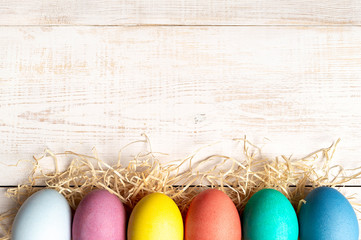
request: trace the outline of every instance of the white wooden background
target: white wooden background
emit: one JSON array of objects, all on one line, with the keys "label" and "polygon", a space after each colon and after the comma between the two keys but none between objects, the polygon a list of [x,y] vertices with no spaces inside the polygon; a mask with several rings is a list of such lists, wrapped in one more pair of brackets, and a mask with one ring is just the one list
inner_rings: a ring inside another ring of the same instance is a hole
[{"label": "white wooden background", "polygon": [[[170,153],[171,159],[183,157],[204,144],[246,136],[258,145],[267,142],[264,151],[267,155],[290,154],[301,156],[328,145],[341,137],[334,161],[346,168],[361,167],[361,2],[357,0],[290,0],[210,0],[206,1],[178,0],[148,0],[132,1],[118,0],[70,1],[30,0],[0,0],[0,213],[9,208],[13,204],[3,196],[4,189],[23,182],[30,170],[30,164],[22,163],[16,168],[8,165],[14,164],[20,159],[28,159],[47,148],[57,152],[68,150],[87,153],[95,146],[102,157],[108,161],[116,159],[120,147],[134,140],[141,139],[140,134],[145,133],[151,138],[154,150]],[[346,190],[349,194],[361,192],[361,181],[355,180]],[[143,147],[129,149],[129,155],[137,153]],[[227,151],[233,147],[223,145],[219,151]],[[356,200],[361,201],[361,194]]]}]

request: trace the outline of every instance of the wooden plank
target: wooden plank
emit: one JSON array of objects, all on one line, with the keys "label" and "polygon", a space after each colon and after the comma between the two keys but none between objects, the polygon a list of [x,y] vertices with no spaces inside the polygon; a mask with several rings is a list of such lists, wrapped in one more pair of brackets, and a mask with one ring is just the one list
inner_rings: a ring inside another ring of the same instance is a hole
[{"label": "wooden plank", "polygon": [[14,210],[17,206],[16,202],[10,199],[5,196],[6,188],[4,188],[0,187],[0,239],[4,239],[5,234],[7,234],[9,229],[9,226],[12,220],[13,216]]},{"label": "wooden plank", "polygon": [[159,0],[155,1],[143,0],[138,1],[114,0],[89,1],[83,0],[75,1],[67,0],[61,1],[39,0],[27,1],[15,0],[11,1],[0,0],[0,25],[134,25],[234,25],[302,25],[361,24],[361,3],[357,0],[332,0],[324,1],[302,0],[287,1],[279,0],[241,0],[222,1],[218,0],[202,1],[183,0],[177,1]]},{"label": "wooden plank", "polygon": [[[15,202],[9,199],[4,195],[6,190],[6,188],[0,188],[0,214],[5,212],[15,207],[17,207],[16,206]],[[351,202],[359,204],[361,204],[361,188],[357,187],[347,187],[349,188],[344,188],[340,190],[345,196],[350,197],[350,196],[356,198],[351,200]],[[359,211],[356,211],[357,216],[358,216],[360,228],[361,228],[361,224],[360,219],[361,219],[361,215]],[[359,207],[354,206],[354,208],[360,209],[359,208]],[[0,230],[0,238],[1,236],[1,228]]]},{"label": "wooden plank", "polygon": [[[343,188],[338,188],[338,189],[341,193],[347,197],[352,199],[348,200],[353,204],[361,204],[361,188],[359,187],[345,187]],[[13,208],[17,207],[17,203],[13,200],[7,197],[5,194],[8,188],[6,187],[0,187],[0,213],[3,213]],[[357,212],[357,214],[360,214],[360,213]],[[359,208],[357,207],[355,206],[355,208]],[[359,215],[360,217],[361,219],[361,215]]]},{"label": "wooden plank", "polygon": [[[281,154],[303,156],[317,149],[328,146],[338,138],[342,139],[334,160],[349,169],[359,165],[361,131],[359,132],[361,96],[361,28],[323,27],[316,28],[294,27],[222,27],[137,27],[2,27],[0,31],[0,136],[0,185],[13,185],[23,182],[30,170],[30,163],[21,163],[18,168],[6,166],[16,163],[20,159],[30,159],[34,153],[40,153],[46,148],[59,152],[71,150],[89,154],[94,146],[105,160],[114,162],[121,146],[140,138],[141,133],[147,133],[152,141],[154,150],[172,154],[167,160],[183,157],[205,144],[220,140],[228,140],[246,135],[257,144],[269,143],[263,148],[267,157]],[[203,155],[222,151],[231,155],[236,145],[227,142],[220,147],[207,150]],[[144,149],[145,144],[138,144],[129,150],[128,156]]]},{"label": "wooden plank", "polygon": [[5,196],[5,195],[7,188],[0,187],[0,214],[5,212],[16,207],[17,203],[14,201]]}]

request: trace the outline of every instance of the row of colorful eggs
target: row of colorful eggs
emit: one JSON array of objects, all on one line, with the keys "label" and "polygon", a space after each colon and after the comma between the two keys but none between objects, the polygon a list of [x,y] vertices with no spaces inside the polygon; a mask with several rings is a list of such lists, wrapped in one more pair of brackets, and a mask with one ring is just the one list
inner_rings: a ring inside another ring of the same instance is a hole
[{"label": "row of colorful eggs", "polygon": [[114,195],[105,190],[95,190],[88,194],[80,203],[74,215],[73,222],[71,210],[66,199],[55,190],[48,189],[42,190],[32,195],[21,207],[13,222],[12,235],[12,240],[118,240],[180,240],[184,239],[189,240],[238,240],[242,239],[257,240],[323,240],[335,239],[340,240],[357,240],[359,236],[358,223],[354,210],[346,198],[335,189],[326,187],[315,188],[306,198],[300,209],[298,219],[294,209],[286,197],[278,191],[271,189],[263,189],[253,195],[247,203],[241,218],[232,200],[223,192],[213,189],[206,190],[197,195],[192,201],[184,223],[178,207],[172,199],[162,193],[151,193],[139,201],[133,210],[128,221],[126,211],[120,200]]}]

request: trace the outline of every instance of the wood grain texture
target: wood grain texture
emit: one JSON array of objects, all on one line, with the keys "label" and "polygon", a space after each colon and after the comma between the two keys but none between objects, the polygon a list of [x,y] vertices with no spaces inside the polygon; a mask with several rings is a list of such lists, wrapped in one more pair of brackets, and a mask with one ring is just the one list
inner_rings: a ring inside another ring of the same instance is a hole
[{"label": "wood grain texture", "polygon": [[[51,1],[47,0],[11,1],[0,0],[0,214],[16,205],[4,196],[6,187],[25,182],[32,167],[30,162],[22,161],[15,167],[18,160],[28,159],[48,148],[55,152],[70,150],[88,154],[96,147],[100,157],[110,163],[117,159],[119,149],[131,141],[143,139],[139,134],[146,133],[150,138],[154,151],[170,153],[161,160],[167,161],[184,157],[204,145],[217,141],[222,142],[204,150],[197,157],[202,158],[212,154],[224,154],[237,157],[242,147],[229,139],[245,136],[263,149],[264,155],[271,157],[282,154],[300,157],[320,148],[327,147],[336,139],[341,138],[333,163],[349,168],[360,167],[361,79],[361,5],[359,0],[331,0],[327,1],[293,0],[191,1],[141,0]],[[349,196],[356,193],[354,202],[361,203],[360,180],[355,180],[342,192]],[[128,148],[122,156],[126,163],[133,155],[150,147],[142,142]],[[50,172],[55,168],[50,160],[41,164]],[[70,159],[60,159],[60,168],[66,167]]]},{"label": "wood grain texture", "polygon": [[278,0],[271,0],[267,1],[261,0],[231,0],[227,1],[215,0],[203,1],[181,0],[158,0],[154,1],[144,0],[137,1],[121,0],[101,0],[91,1],[81,0],[77,1],[65,0],[61,1],[39,0],[26,1],[18,0],[9,1],[5,0],[0,0],[0,25],[159,25],[285,25],[307,25],[354,24],[361,25],[361,3],[357,0],[324,0],[320,1],[308,0],[294,0],[290,1]]},{"label": "wood grain texture", "polygon": [[[57,152],[71,149],[88,154],[95,145],[100,155],[108,161],[115,160],[121,146],[133,140],[139,139],[142,132],[150,136],[155,151],[170,153],[172,158],[183,157],[202,145],[215,141],[247,136],[256,143],[265,143],[264,136],[271,140],[264,149],[267,155],[290,154],[302,156],[319,148],[326,147],[338,138],[342,139],[334,160],[346,167],[355,167],[360,165],[361,132],[359,126],[361,115],[359,108],[361,104],[361,28],[353,27],[186,27],[1,27],[0,32],[0,125],[0,161],[4,164],[0,168],[0,185],[11,185],[23,182],[30,170],[28,163],[21,163],[19,168],[6,166],[20,159],[31,158],[32,154],[41,152],[47,147]],[[137,153],[145,145],[139,145],[129,150],[129,155]],[[219,149],[227,151],[228,146]]]}]

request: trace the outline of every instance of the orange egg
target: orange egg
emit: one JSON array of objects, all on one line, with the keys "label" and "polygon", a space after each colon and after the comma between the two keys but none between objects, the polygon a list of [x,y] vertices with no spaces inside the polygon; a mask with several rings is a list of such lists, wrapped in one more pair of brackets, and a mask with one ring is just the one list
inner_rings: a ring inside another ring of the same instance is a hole
[{"label": "orange egg", "polygon": [[192,201],[186,216],[185,227],[185,240],[212,240],[216,239],[233,240],[241,240],[241,223],[238,211],[230,198],[224,192],[214,189],[208,189],[197,195]]}]

